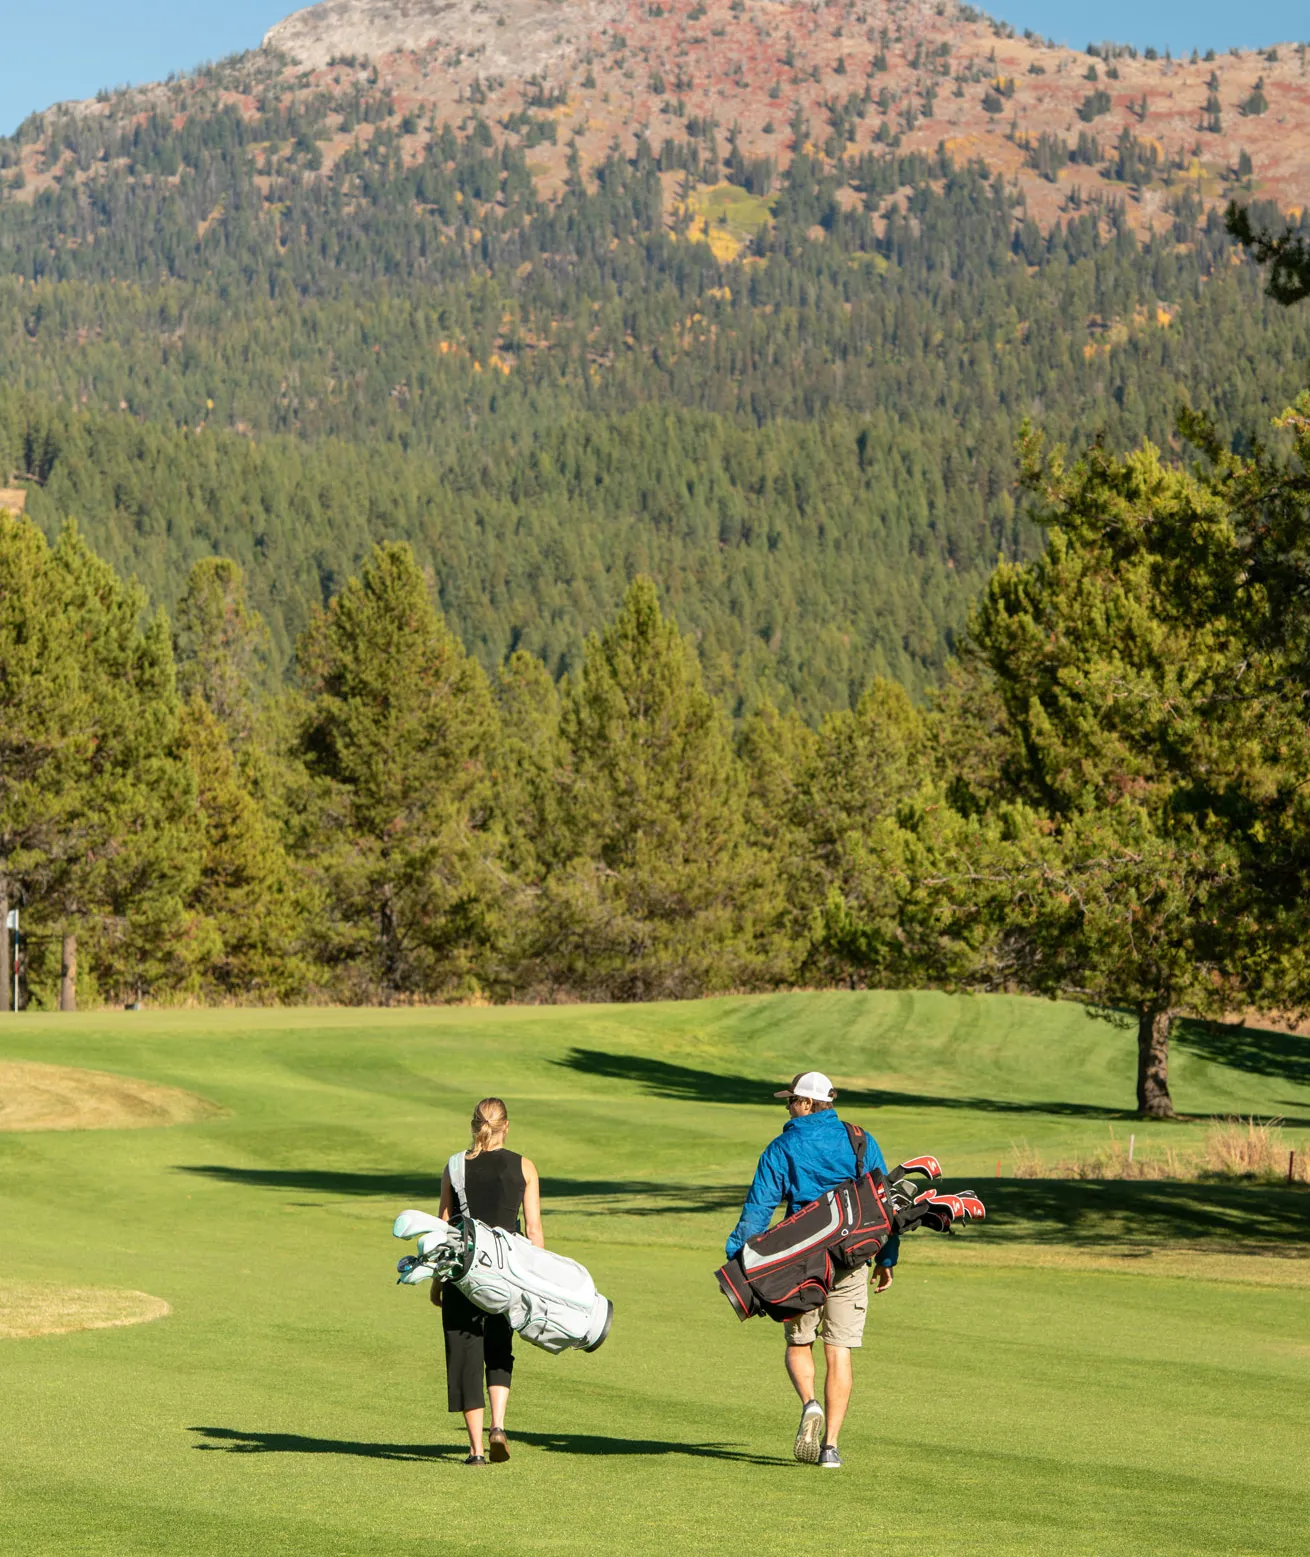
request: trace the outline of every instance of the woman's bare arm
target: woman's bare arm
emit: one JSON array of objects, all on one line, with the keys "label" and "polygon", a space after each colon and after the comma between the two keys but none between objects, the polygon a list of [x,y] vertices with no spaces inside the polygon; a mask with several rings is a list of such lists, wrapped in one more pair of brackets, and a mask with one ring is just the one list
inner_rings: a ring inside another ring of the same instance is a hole
[{"label": "woman's bare arm", "polygon": [[[444,1220],[451,1220],[454,1213],[454,1197],[447,1168],[443,1170],[439,1203],[439,1216]],[[443,1298],[443,1283],[434,1279],[431,1284],[430,1293],[430,1300],[434,1306],[442,1306]]]},{"label": "woman's bare arm", "polygon": [[540,1203],[540,1182],[536,1166],[526,1157],[521,1160],[525,1183],[523,1204],[527,1238],[538,1248],[545,1249]]}]

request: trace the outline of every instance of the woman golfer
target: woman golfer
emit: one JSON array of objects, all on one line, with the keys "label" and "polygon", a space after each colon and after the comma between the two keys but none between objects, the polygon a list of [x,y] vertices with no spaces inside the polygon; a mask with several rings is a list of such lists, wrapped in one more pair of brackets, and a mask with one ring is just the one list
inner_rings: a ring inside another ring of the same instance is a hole
[{"label": "woman golfer", "polygon": [[[483,1441],[484,1408],[483,1373],[491,1401],[490,1460],[498,1464],[510,1458],[504,1423],[513,1369],[512,1330],[505,1314],[489,1314],[473,1305],[457,1288],[433,1282],[431,1300],[442,1309],[449,1412],[463,1412],[471,1450],[464,1464],[484,1466]],[[450,1163],[443,1172],[439,1216],[448,1221],[467,1214],[487,1225],[517,1232],[521,1206],[528,1239],[539,1248],[545,1248],[541,1222],[539,1177],[533,1162],[505,1148],[509,1125],[505,1102],[495,1097],[480,1100],[472,1116],[471,1148],[451,1158],[453,1164],[463,1157],[463,1195],[453,1188]]]}]

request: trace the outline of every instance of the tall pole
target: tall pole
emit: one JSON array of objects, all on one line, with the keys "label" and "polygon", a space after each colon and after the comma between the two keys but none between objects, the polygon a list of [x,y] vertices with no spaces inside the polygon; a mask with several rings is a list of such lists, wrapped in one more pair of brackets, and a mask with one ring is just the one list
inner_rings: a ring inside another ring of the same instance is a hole
[{"label": "tall pole", "polygon": [[75,933],[66,932],[62,939],[61,975],[59,1009],[65,1012],[76,1011],[76,967],[77,945]]},{"label": "tall pole", "polygon": [[11,965],[8,883],[0,884],[0,998],[7,1004],[10,990],[11,976]]}]

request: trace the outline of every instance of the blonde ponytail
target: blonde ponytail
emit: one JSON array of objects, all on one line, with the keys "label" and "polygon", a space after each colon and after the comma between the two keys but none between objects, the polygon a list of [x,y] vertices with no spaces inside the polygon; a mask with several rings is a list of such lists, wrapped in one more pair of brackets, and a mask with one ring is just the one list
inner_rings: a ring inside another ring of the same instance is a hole
[{"label": "blonde ponytail", "polygon": [[500,1098],[490,1097],[480,1101],[476,1107],[471,1120],[472,1141],[466,1156],[472,1158],[486,1150],[494,1138],[503,1133],[508,1123],[508,1115],[505,1103]]}]

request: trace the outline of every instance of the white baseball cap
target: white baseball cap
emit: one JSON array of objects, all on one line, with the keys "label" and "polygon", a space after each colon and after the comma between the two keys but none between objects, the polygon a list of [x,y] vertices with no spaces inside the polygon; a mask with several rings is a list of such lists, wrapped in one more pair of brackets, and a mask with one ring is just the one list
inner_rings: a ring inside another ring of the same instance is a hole
[{"label": "white baseball cap", "polygon": [[776,1098],[798,1097],[823,1102],[831,1102],[835,1097],[836,1091],[829,1077],[817,1070],[797,1074],[789,1088],[773,1093]]}]

